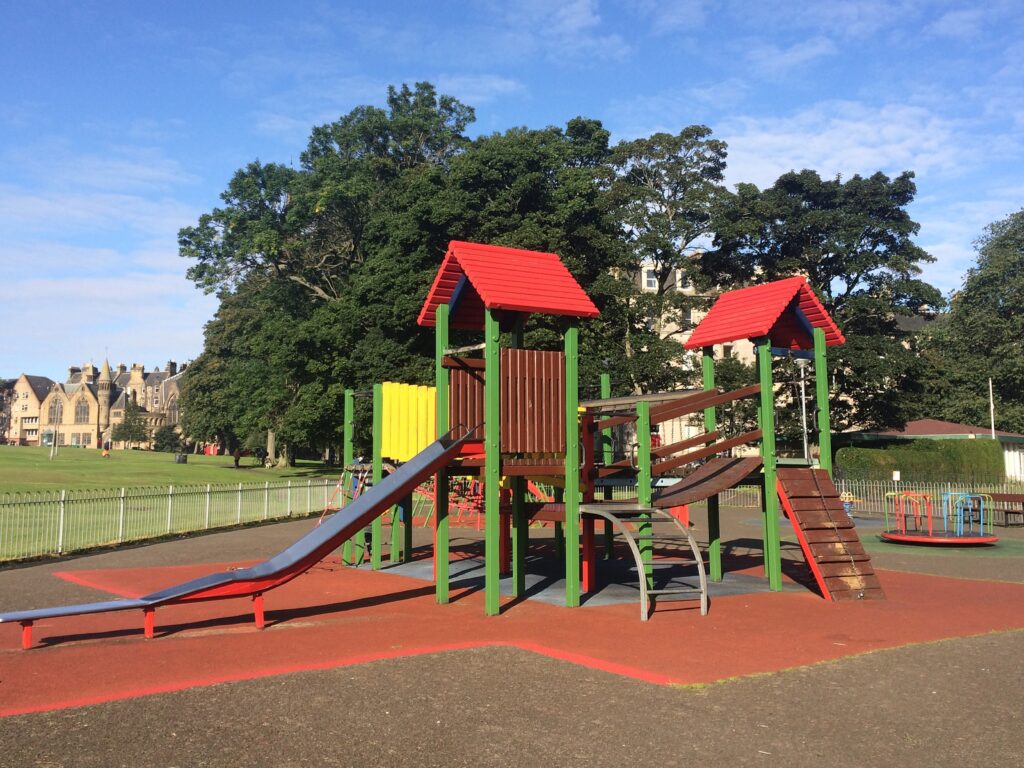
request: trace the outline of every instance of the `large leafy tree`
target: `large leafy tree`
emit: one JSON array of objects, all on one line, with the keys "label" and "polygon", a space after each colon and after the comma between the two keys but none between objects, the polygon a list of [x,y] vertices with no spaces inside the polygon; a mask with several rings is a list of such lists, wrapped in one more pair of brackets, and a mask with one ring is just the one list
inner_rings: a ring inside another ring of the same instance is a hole
[{"label": "large leafy tree", "polygon": [[691,286],[695,270],[695,253],[711,236],[713,214],[727,190],[722,184],[727,152],[726,142],[711,138],[711,129],[701,125],[690,125],[676,134],[663,133],[618,144],[609,158],[606,200],[619,227],[623,246],[618,272],[618,299],[605,322],[617,324],[621,356],[628,373],[630,388],[638,392],[670,389],[690,378],[681,344],[683,334],[689,330],[691,312],[701,301],[685,289]]},{"label": "large leafy tree", "polygon": [[740,184],[716,215],[714,248],[701,259],[706,280],[722,285],[762,282],[797,274],[804,275],[847,335],[847,344],[830,352],[830,370],[838,397],[832,400],[833,421],[837,428],[901,426],[912,413],[913,397],[921,393],[926,372],[915,350],[915,337],[907,329],[909,319],[927,317],[943,302],[939,291],[921,279],[923,265],[935,260],[912,241],[919,228],[905,210],[917,194],[912,172],[905,172],[892,179],[880,172],[868,177],[822,179],[814,170],[786,173],[764,191],[751,184]]},{"label": "large leafy tree", "polygon": [[976,425],[987,425],[990,420],[988,378],[992,378],[997,428],[1024,433],[1024,209],[988,226],[977,242],[977,264],[968,271],[962,289],[953,295],[949,313],[938,321],[928,335],[924,352],[933,372],[928,381],[928,396],[921,414]]},{"label": "large leafy tree", "polygon": [[125,405],[123,420],[111,429],[111,440],[124,443],[130,448],[133,443],[140,443],[146,441],[150,437],[141,406],[137,405],[134,400],[129,399]]}]

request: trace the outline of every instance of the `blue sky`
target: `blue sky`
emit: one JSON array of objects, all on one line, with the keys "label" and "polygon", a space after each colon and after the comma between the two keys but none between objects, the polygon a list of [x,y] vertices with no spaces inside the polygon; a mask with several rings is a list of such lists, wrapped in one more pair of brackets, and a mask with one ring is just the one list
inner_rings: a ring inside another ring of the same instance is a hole
[{"label": "blue sky", "polygon": [[916,171],[919,196],[910,211],[922,227],[917,241],[938,259],[924,277],[947,292],[959,286],[983,227],[1024,206],[1024,5],[1015,1],[964,2],[855,0],[810,2],[643,0],[365,2],[20,2],[0,0],[0,330],[0,378],[25,372],[63,379],[68,365],[109,360],[153,366],[194,358],[202,349],[202,327],[217,305],[183,277],[187,263],[177,255],[176,232],[216,205],[231,173],[253,159],[296,164],[311,127],[335,119],[359,104],[382,104],[387,85],[428,80],[478,110],[472,134],[562,124],[577,114],[602,120],[616,141],[703,122],[729,144],[728,181],[768,185],[789,169],[813,168],[825,176]]}]

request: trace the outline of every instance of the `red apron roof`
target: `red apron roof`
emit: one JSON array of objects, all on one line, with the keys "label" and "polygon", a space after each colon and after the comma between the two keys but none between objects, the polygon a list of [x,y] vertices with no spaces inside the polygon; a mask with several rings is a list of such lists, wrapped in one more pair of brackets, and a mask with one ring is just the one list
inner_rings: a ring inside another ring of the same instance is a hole
[{"label": "red apron roof", "polygon": [[529,313],[538,313],[576,317],[597,317],[599,311],[556,254],[458,241],[452,241],[416,321],[422,326],[435,326],[435,310],[441,303],[453,305],[449,322],[452,328],[477,330],[484,327],[483,308]]},{"label": "red apron roof", "polygon": [[827,347],[845,343],[844,336],[803,277],[797,276],[732,291],[721,295],[684,345],[688,350],[741,340],[769,336],[772,346],[788,349],[813,349],[812,328],[823,328]]}]

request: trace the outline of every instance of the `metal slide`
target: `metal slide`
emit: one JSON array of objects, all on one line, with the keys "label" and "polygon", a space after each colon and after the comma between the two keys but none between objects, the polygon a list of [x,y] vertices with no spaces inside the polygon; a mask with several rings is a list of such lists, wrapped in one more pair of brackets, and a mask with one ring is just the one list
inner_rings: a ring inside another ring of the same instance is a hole
[{"label": "metal slide", "polygon": [[[0,613],[0,623],[20,623],[23,628],[23,646],[31,645],[31,622],[43,619],[142,608],[146,613],[146,635],[152,636],[152,611],[162,605],[246,596],[261,598],[262,594],[293,579],[320,561],[363,527],[407,496],[425,479],[456,457],[466,438],[452,440],[450,434],[429,446],[286,549],[268,560],[248,568],[211,574],[140,597],[68,606]],[[262,602],[257,605],[257,624],[262,625]]]}]

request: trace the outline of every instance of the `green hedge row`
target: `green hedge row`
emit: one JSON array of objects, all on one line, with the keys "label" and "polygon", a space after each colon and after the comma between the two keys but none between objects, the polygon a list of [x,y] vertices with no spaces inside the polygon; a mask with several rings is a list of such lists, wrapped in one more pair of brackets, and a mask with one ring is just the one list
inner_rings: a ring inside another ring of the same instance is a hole
[{"label": "green hedge row", "polygon": [[988,483],[1005,481],[1005,469],[1001,444],[992,439],[922,439],[895,442],[879,448],[865,448],[845,447],[837,451],[835,463],[840,477],[852,480],[891,480],[893,470],[901,471],[901,482],[963,482]]}]

